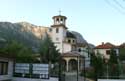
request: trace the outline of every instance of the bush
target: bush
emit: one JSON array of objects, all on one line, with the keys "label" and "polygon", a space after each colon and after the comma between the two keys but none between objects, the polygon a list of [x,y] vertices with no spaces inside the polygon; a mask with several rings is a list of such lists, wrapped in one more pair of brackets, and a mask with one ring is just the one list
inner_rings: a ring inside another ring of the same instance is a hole
[{"label": "bush", "polygon": [[[94,69],[92,68],[86,68],[85,71],[85,77],[88,78],[94,79],[95,75],[94,73]],[[84,76],[84,71],[83,69],[80,75],[83,76]]]}]

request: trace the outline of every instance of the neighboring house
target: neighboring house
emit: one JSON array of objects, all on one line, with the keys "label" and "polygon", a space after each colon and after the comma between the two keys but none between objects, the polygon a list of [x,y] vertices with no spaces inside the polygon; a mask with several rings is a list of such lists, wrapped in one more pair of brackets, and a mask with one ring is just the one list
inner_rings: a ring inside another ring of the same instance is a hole
[{"label": "neighboring house", "polygon": [[12,79],[13,73],[13,66],[14,60],[12,56],[8,56],[7,54],[0,53],[0,81],[8,81]]},{"label": "neighboring house", "polygon": [[99,53],[100,54],[106,59],[110,59],[111,50],[113,49],[116,54],[119,55],[119,48],[116,46],[110,43],[105,43],[103,42],[102,44],[95,47],[94,50],[95,54]]}]

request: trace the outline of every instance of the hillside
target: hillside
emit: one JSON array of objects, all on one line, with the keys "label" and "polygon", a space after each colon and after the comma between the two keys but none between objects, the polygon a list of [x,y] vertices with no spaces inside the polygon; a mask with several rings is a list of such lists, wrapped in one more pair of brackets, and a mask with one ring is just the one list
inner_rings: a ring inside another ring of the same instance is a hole
[{"label": "hillside", "polygon": [[40,39],[45,31],[46,31],[47,27],[43,27],[34,25],[26,22],[13,23],[7,22],[0,22],[0,42],[2,42],[2,43],[7,41],[10,40],[17,40],[19,42],[23,43],[23,44],[33,48],[33,49],[37,49],[39,47],[39,43]]}]

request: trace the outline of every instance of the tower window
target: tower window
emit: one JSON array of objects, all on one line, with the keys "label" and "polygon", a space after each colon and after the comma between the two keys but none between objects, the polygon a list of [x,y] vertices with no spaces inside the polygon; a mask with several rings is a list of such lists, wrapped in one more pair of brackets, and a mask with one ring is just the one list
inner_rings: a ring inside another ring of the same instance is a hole
[{"label": "tower window", "polygon": [[62,24],[63,23],[63,19],[61,18],[60,22],[61,21],[60,23]]},{"label": "tower window", "polygon": [[56,27],[56,33],[60,32],[59,31],[58,27],[57,29]]},{"label": "tower window", "polygon": [[61,20],[62,21],[63,21],[62,17]]},{"label": "tower window", "polygon": [[59,18],[57,18],[56,21],[59,21]]},{"label": "tower window", "polygon": [[57,18],[56,21],[57,25],[59,22],[59,18]]}]

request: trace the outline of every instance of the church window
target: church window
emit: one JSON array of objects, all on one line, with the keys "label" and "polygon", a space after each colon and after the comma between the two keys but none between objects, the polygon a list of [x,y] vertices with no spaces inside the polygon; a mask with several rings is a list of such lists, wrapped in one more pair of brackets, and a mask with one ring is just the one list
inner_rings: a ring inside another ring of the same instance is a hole
[{"label": "church window", "polygon": [[60,32],[59,31],[58,27],[57,29],[56,27],[56,33]]},{"label": "church window", "polygon": [[57,18],[56,21],[59,21],[59,18]]},{"label": "church window", "polygon": [[78,52],[81,52],[81,49],[79,47]]},{"label": "church window", "polygon": [[72,40],[68,39],[68,43],[72,42],[70,41]]},{"label": "church window", "polygon": [[60,21],[61,25],[63,23],[63,19],[61,17],[61,23]]},{"label": "church window", "polygon": [[63,21],[62,17],[61,20],[62,21]]},{"label": "church window", "polygon": [[57,18],[56,21],[57,24],[59,24],[59,18]]}]

